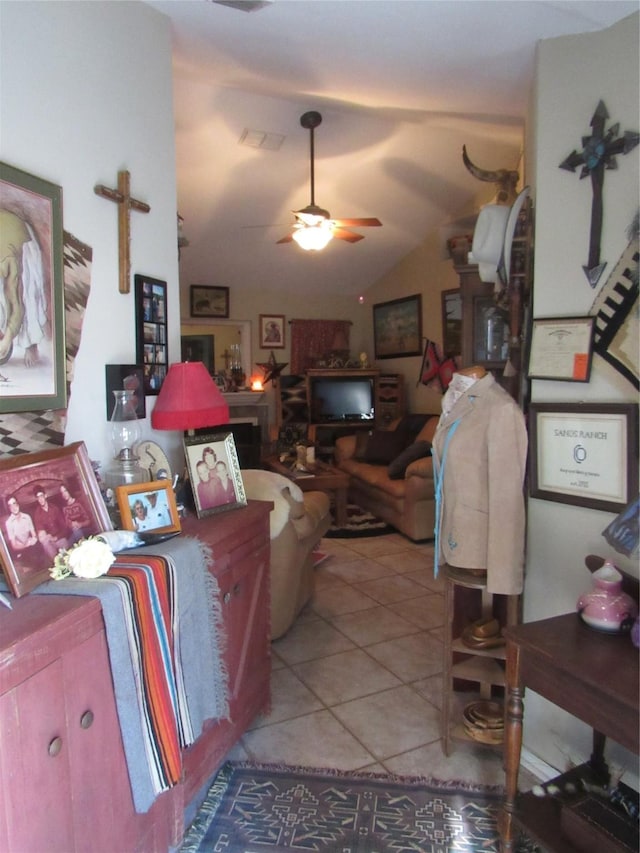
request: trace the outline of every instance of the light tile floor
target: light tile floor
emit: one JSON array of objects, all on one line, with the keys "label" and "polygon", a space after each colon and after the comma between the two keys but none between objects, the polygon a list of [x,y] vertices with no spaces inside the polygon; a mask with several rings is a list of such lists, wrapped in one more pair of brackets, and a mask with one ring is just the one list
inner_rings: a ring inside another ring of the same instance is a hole
[{"label": "light tile floor", "polygon": [[[481,745],[454,744],[450,757],[444,756],[440,742],[440,724],[444,582],[433,577],[433,543],[416,544],[397,533],[364,539],[323,539],[320,548],[330,556],[316,568],[315,594],[290,631],[272,644],[272,707],[269,715],[260,715],[229,755],[230,759],[303,766],[390,773],[491,785],[504,785],[501,754]],[[524,770],[520,775],[520,787],[525,790],[537,781]],[[466,692],[456,698],[463,705],[474,697]]]}]

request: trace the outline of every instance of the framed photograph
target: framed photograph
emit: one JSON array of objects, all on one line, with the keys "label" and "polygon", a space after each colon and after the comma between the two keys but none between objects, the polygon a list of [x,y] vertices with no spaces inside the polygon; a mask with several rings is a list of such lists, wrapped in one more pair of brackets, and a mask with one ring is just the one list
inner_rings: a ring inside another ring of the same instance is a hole
[{"label": "framed photograph", "polygon": [[270,349],[285,349],[285,315],[261,315],[259,317],[259,335],[260,347]]},{"label": "framed photograph", "polygon": [[373,308],[374,341],[375,359],[381,359],[422,355],[422,318],[421,295],[417,294],[412,296],[375,304]]},{"label": "framed photograph", "polygon": [[229,288],[217,286],[190,285],[190,309],[191,317],[206,317],[229,318]]},{"label": "framed photograph", "polygon": [[588,382],[590,377],[595,316],[533,319],[532,325],[528,371],[529,378],[556,380],[578,382]]},{"label": "framed photograph", "polygon": [[442,316],[443,344],[443,353],[444,357],[449,357],[460,355],[462,351],[462,298],[460,289],[444,290],[441,294]]},{"label": "framed photograph", "polygon": [[638,408],[637,404],[531,403],[529,417],[530,465],[530,493],[532,497],[618,513],[638,494]]},{"label": "framed photograph", "polygon": [[214,359],[214,335],[210,334],[208,335],[185,335],[181,336],[181,361],[202,361],[211,375],[215,372]]},{"label": "framed photograph", "polygon": [[144,389],[144,372],[142,364],[132,365],[106,364],[105,369],[106,407],[107,420],[111,419],[115,403],[114,390],[132,390],[136,407],[136,414],[138,418],[146,418],[146,403]]},{"label": "framed photograph", "polygon": [[233,435],[226,433],[185,436],[184,443],[187,464],[197,515],[200,517],[246,505],[247,501]]},{"label": "framed photograph", "polygon": [[62,191],[61,187],[0,162],[0,208],[2,212],[3,256],[3,299],[8,307],[13,301],[23,312],[22,320],[14,330],[6,323],[0,342],[0,407],[3,411],[20,412],[66,408],[67,404],[63,264]]},{"label": "framed photograph", "polygon": [[167,324],[167,287],[166,282],[137,273],[134,277],[136,321],[136,358],[143,370],[143,386],[145,395],[157,395],[166,376],[169,366]]},{"label": "framed photograph", "polygon": [[166,480],[157,480],[149,482],[118,486],[115,491],[123,529],[144,533],[164,534],[181,532],[181,524],[174,492],[170,481]]},{"label": "framed photograph", "polygon": [[0,565],[11,590],[16,597],[20,597],[50,578],[48,571],[60,549],[68,548],[83,538],[113,529],[84,442],[78,442],[57,449],[13,456],[0,460]]}]

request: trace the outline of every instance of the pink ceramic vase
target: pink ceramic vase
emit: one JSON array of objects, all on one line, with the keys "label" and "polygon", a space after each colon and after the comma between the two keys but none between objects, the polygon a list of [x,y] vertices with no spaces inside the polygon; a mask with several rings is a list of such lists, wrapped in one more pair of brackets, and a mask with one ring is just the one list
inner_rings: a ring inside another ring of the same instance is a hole
[{"label": "pink ceramic vase", "polygon": [[603,631],[614,633],[629,630],[638,614],[638,607],[631,596],[622,591],[622,576],[613,564],[607,561],[603,566],[592,574],[593,586],[591,591],[580,596],[577,602],[577,610],[584,622],[591,627]]}]

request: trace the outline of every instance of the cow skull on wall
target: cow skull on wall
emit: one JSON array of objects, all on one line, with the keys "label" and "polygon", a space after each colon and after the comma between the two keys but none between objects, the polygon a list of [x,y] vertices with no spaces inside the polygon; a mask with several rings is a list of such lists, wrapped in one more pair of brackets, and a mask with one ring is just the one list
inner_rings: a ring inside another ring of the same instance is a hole
[{"label": "cow skull on wall", "polygon": [[513,205],[517,195],[516,189],[519,178],[519,172],[505,169],[489,171],[480,168],[473,164],[467,155],[466,146],[463,145],[463,162],[470,173],[476,178],[482,181],[495,183],[497,188],[496,196],[492,201],[493,204]]}]

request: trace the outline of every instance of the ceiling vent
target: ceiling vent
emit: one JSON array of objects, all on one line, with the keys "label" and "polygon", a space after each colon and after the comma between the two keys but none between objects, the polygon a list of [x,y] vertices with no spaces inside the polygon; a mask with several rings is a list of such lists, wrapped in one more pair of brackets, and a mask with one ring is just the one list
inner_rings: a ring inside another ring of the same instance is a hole
[{"label": "ceiling vent", "polygon": [[239,144],[250,147],[275,151],[279,150],[286,136],[280,134],[263,132],[255,130],[245,129],[242,134],[239,140]]},{"label": "ceiling vent", "polygon": [[271,4],[272,0],[209,0],[218,5],[226,6],[244,12],[251,12],[258,11]]}]

